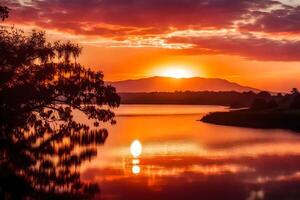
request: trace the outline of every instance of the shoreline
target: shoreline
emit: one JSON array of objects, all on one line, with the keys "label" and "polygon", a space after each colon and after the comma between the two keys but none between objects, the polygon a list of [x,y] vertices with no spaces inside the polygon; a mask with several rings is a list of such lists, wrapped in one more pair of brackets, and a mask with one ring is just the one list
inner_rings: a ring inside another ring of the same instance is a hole
[{"label": "shoreline", "polygon": [[217,125],[235,126],[240,127],[250,128],[271,129],[286,129],[298,132],[300,132],[300,110],[269,110],[255,111],[249,109],[245,110],[241,110],[225,112],[216,112],[210,113],[204,116],[200,121]]}]

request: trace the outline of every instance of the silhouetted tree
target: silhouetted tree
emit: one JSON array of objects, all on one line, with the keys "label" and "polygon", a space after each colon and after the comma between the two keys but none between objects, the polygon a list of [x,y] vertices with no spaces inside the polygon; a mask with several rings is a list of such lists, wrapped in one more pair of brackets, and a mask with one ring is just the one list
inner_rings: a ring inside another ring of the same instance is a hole
[{"label": "silhouetted tree", "polygon": [[299,92],[297,88],[292,88],[291,93],[293,95],[299,94]]},{"label": "silhouetted tree", "polygon": [[[71,60],[80,56],[81,48],[77,45],[69,42],[65,43],[58,42],[52,43],[46,41],[45,33],[34,31],[30,34],[24,34],[21,30],[9,29],[2,27],[0,31],[0,199],[89,199],[99,190],[96,184],[90,183],[82,183],[78,169],[81,163],[96,155],[96,145],[104,142],[108,134],[106,129],[100,128],[101,124],[105,122],[115,123],[114,114],[110,109],[119,106],[120,99],[113,87],[104,84],[102,73],[89,70]],[[74,116],[74,112],[82,113],[93,122],[93,127],[83,123]],[[0,6],[0,17],[4,20],[8,15],[8,9]]]},{"label": "silhouetted tree", "polygon": [[266,91],[261,91],[263,92],[259,92],[257,95],[257,98],[265,99],[266,100],[271,98],[271,94],[270,93]]}]

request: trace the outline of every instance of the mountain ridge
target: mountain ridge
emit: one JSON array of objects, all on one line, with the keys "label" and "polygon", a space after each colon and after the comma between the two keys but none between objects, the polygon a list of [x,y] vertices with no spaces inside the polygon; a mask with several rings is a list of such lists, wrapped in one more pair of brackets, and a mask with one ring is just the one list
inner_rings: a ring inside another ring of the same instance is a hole
[{"label": "mountain ridge", "polygon": [[230,91],[245,92],[250,91],[257,92],[262,91],[252,87],[246,86],[220,78],[205,78],[201,77],[181,78],[177,78],[157,76],[143,78],[135,79],[131,79],[119,81],[107,81],[106,83],[117,88],[117,92],[123,92],[121,93],[128,92],[164,92],[187,91]]}]

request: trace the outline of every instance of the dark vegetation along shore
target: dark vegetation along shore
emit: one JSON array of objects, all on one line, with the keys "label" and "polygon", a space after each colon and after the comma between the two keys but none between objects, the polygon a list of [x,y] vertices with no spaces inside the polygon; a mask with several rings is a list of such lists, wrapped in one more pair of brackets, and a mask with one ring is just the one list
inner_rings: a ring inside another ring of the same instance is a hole
[{"label": "dark vegetation along shore", "polygon": [[232,108],[236,108],[249,107],[255,99],[263,99],[270,100],[268,99],[278,98],[274,96],[272,97],[270,93],[264,92],[255,93],[251,91],[247,92],[225,91],[216,92],[212,91],[201,91],[197,92],[191,91],[180,91],[176,92],[151,92],[129,93],[118,93],[121,97],[121,103],[124,104],[178,104],[201,105],[218,105],[227,106]]},{"label": "dark vegetation along shore", "polygon": [[201,121],[214,124],[223,125],[236,126],[256,128],[263,128],[267,129],[274,128],[279,128],[288,129],[300,132],[300,95],[297,89],[294,88],[290,94],[273,96],[270,95],[269,98],[259,98],[255,99],[249,108],[245,109],[237,110],[226,112],[217,112],[211,113],[203,117]]}]

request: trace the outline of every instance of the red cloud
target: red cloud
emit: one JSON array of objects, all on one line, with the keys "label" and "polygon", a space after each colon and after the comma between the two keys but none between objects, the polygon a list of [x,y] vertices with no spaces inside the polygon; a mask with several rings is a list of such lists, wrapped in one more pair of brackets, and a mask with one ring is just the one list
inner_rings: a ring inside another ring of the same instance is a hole
[{"label": "red cloud", "polygon": [[285,6],[284,8],[275,10],[270,12],[254,12],[253,15],[256,19],[253,23],[244,24],[239,27],[243,30],[252,31],[269,32],[273,33],[276,32],[295,33],[299,33],[300,31],[300,6],[296,7],[289,7]]},{"label": "red cloud", "polygon": [[205,54],[209,53],[214,54],[223,54],[236,55],[255,60],[272,61],[300,61],[300,40],[293,41],[287,40],[277,40],[265,38],[259,38],[252,35],[249,34],[245,35],[224,36],[183,37],[177,37],[169,38],[168,41],[170,43],[181,43],[190,44],[194,46],[186,51],[192,53]]},{"label": "red cloud", "polygon": [[[300,29],[300,7],[293,7],[284,5],[278,1],[270,0],[170,0],[61,0],[32,0],[31,5],[25,6],[9,1],[3,2],[13,9],[11,15],[8,21],[13,23],[34,25],[48,29],[53,29],[78,35],[95,36],[107,37],[116,40],[125,40],[133,37],[152,38],[158,38],[161,40],[167,40],[168,43],[176,43],[191,44],[195,47],[185,50],[194,53],[209,53],[239,55],[250,59],[263,60],[273,60],[296,61],[300,61],[300,45],[299,41],[289,40],[275,40],[267,37],[259,38],[249,34],[245,37],[246,31],[267,32],[298,32]],[[241,31],[234,36],[224,34],[220,35],[208,36],[185,37],[167,38],[166,34],[171,33],[177,30],[187,30],[186,29],[203,30],[208,29],[212,30],[225,29],[233,29]]]},{"label": "red cloud", "polygon": [[[6,3],[13,8],[11,20],[17,22],[32,23],[38,25],[42,25],[50,27],[55,27],[58,29],[67,28],[74,29],[76,33],[80,30],[84,30],[83,25],[92,27],[96,24],[103,24],[116,25],[125,27],[146,28],[157,29],[154,32],[164,29],[164,30],[172,28],[179,29],[193,27],[209,27],[220,28],[231,27],[235,21],[243,19],[245,15],[251,13],[251,11],[268,7],[277,3],[271,0],[260,1],[262,0],[201,0],[144,0],[77,0],[42,0],[44,1],[33,0],[31,6],[21,6],[16,3]],[[99,34],[95,29],[94,34]],[[84,35],[86,31],[82,31]]]}]

